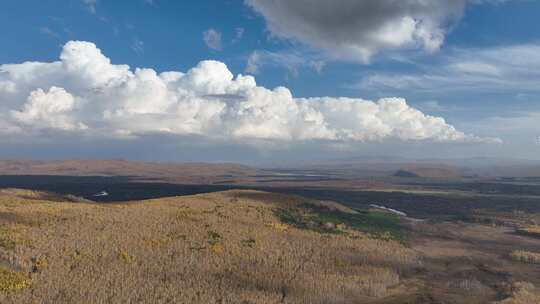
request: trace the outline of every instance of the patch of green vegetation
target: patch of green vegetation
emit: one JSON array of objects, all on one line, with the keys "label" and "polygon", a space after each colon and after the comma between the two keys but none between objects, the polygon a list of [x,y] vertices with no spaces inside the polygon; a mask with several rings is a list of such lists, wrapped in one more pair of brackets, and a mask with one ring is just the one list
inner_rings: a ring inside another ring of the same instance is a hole
[{"label": "patch of green vegetation", "polygon": [[372,238],[381,239],[389,239],[404,242],[404,236],[399,223],[399,216],[379,211],[360,211],[356,214],[342,212],[308,204],[302,204],[298,208],[280,209],[276,209],[275,214],[282,222],[295,227],[315,231],[321,233],[344,233],[341,227],[345,227],[366,233]]}]

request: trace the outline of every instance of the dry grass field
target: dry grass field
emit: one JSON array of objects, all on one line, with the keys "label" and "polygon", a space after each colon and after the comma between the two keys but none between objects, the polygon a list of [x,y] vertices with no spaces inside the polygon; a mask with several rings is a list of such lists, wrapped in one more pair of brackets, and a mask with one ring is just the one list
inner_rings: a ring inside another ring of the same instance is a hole
[{"label": "dry grass field", "polygon": [[338,227],[328,224],[319,231],[297,228],[281,222],[276,215],[276,210],[297,209],[308,201],[302,198],[250,191],[237,191],[118,204],[101,205],[82,202],[60,202],[61,198],[28,191],[5,191],[0,196],[0,253],[0,303],[268,303],[366,303],[394,295],[408,293],[408,276],[421,264],[417,254],[397,241],[376,239],[342,225]]},{"label": "dry grass field", "polygon": [[511,288],[511,296],[505,300],[495,303],[498,304],[531,304],[540,303],[540,291],[533,285],[529,283],[523,282],[516,282]]},{"label": "dry grass field", "polygon": [[425,275],[426,288],[423,293],[430,294],[436,301],[426,303],[490,303],[519,304],[540,303],[540,291],[536,286],[540,286],[540,267],[531,260],[531,254],[540,250],[540,240],[516,234],[513,227],[495,226],[457,222],[444,222],[438,223],[418,222],[411,224],[410,233],[411,245],[422,258],[423,264],[428,271]]},{"label": "dry grass field", "polygon": [[[307,303],[537,303],[539,292],[535,286],[540,279],[529,280],[536,271],[527,264],[510,260],[506,244],[521,236],[508,236],[485,226],[457,227],[452,224],[434,225],[425,222],[401,223],[408,232],[407,238],[395,231],[394,218],[378,212],[358,212],[335,203],[309,200],[303,197],[254,191],[233,191],[123,203],[101,204],[34,191],[9,189],[0,191],[0,303]],[[531,238],[529,246],[537,246],[538,240]]]}]

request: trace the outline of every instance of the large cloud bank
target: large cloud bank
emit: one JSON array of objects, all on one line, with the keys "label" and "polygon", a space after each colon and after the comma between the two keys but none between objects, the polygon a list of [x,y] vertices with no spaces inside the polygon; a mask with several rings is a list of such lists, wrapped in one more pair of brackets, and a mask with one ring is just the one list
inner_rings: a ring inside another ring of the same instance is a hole
[{"label": "large cloud bank", "polygon": [[276,36],[288,39],[293,39],[317,48],[325,49],[335,56],[352,60],[365,62],[369,61],[370,57],[380,51],[402,48],[422,48],[428,51],[434,51],[440,48],[444,41],[446,33],[451,24],[460,18],[468,0],[310,0],[245,0],[246,4],[264,17],[271,33]]},{"label": "large cloud bank", "polygon": [[33,62],[0,65],[0,138],[8,136],[52,136],[64,134],[102,138],[131,138],[143,135],[164,134],[187,136],[198,136],[211,140],[222,140],[242,142],[253,140],[286,141],[311,141],[315,140],[344,142],[393,140],[412,141],[424,140],[453,142],[490,141],[457,131],[442,118],[429,116],[407,105],[405,99],[395,98],[382,99],[376,102],[359,99],[322,97],[318,98],[295,98],[287,88],[279,87],[272,90],[257,86],[253,76],[233,75],[223,63],[214,61],[203,61],[186,73],[176,72],[157,73],[151,69],[131,69],[126,65],[113,65],[92,42],[70,41],[63,48],[59,61],[49,63]]}]

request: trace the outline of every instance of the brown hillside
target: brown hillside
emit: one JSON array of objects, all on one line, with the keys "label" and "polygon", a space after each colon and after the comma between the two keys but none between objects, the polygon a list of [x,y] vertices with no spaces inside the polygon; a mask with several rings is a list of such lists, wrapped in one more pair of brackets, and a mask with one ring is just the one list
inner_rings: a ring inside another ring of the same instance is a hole
[{"label": "brown hillside", "polygon": [[[64,203],[45,200],[35,193],[22,191],[13,196],[0,196],[0,297],[0,303],[128,303],[336,303],[349,302],[355,299],[367,303],[395,295],[407,295],[413,283],[407,279],[407,274],[420,263],[415,252],[394,241],[370,239],[364,234],[345,227],[333,228],[336,232],[322,233],[308,229],[299,229],[283,222],[276,216],[278,210],[301,210],[305,199],[253,191],[236,191],[122,204],[101,205],[90,203]],[[333,203],[329,210],[337,210]]]},{"label": "brown hillside", "polygon": [[120,160],[73,160],[51,161],[29,161],[5,160],[0,162],[0,174],[9,175],[55,175],[78,176],[126,176],[163,179],[166,180],[184,182],[203,182],[212,181],[225,178],[232,178],[241,179],[251,175],[257,174],[258,170],[244,165],[232,164],[225,163],[221,164],[201,163],[158,163]]}]

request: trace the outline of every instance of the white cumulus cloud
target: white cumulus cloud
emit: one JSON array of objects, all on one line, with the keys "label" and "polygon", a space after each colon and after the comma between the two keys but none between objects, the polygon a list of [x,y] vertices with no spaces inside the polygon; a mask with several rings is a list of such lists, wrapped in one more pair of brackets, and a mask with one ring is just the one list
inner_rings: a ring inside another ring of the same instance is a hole
[{"label": "white cumulus cloud", "polygon": [[46,129],[72,130],[79,129],[84,129],[87,127],[82,123],[76,123],[70,113],[75,109],[75,101],[74,97],[63,89],[52,86],[47,93],[41,89],[37,89],[31,92],[21,111],[14,110],[10,113],[14,120],[22,124],[31,128]]},{"label": "white cumulus cloud", "polygon": [[185,136],[198,136],[206,139],[245,142],[256,140],[297,142],[304,141],[356,142],[385,140],[451,142],[492,142],[497,140],[469,135],[457,130],[440,117],[429,116],[411,107],[401,98],[387,98],[376,101],[350,98],[295,98],[289,89],[282,87],[268,89],[257,85],[254,77],[241,75],[234,76],[224,63],[213,61],[203,61],[185,73],[175,71],[159,73],[152,69],[132,69],[126,65],[114,65],[92,42],[70,41],[63,48],[59,62],[32,62],[0,65],[0,136],[38,136],[42,131],[52,136],[57,132],[67,132],[92,138],[127,138],[157,134]]}]

